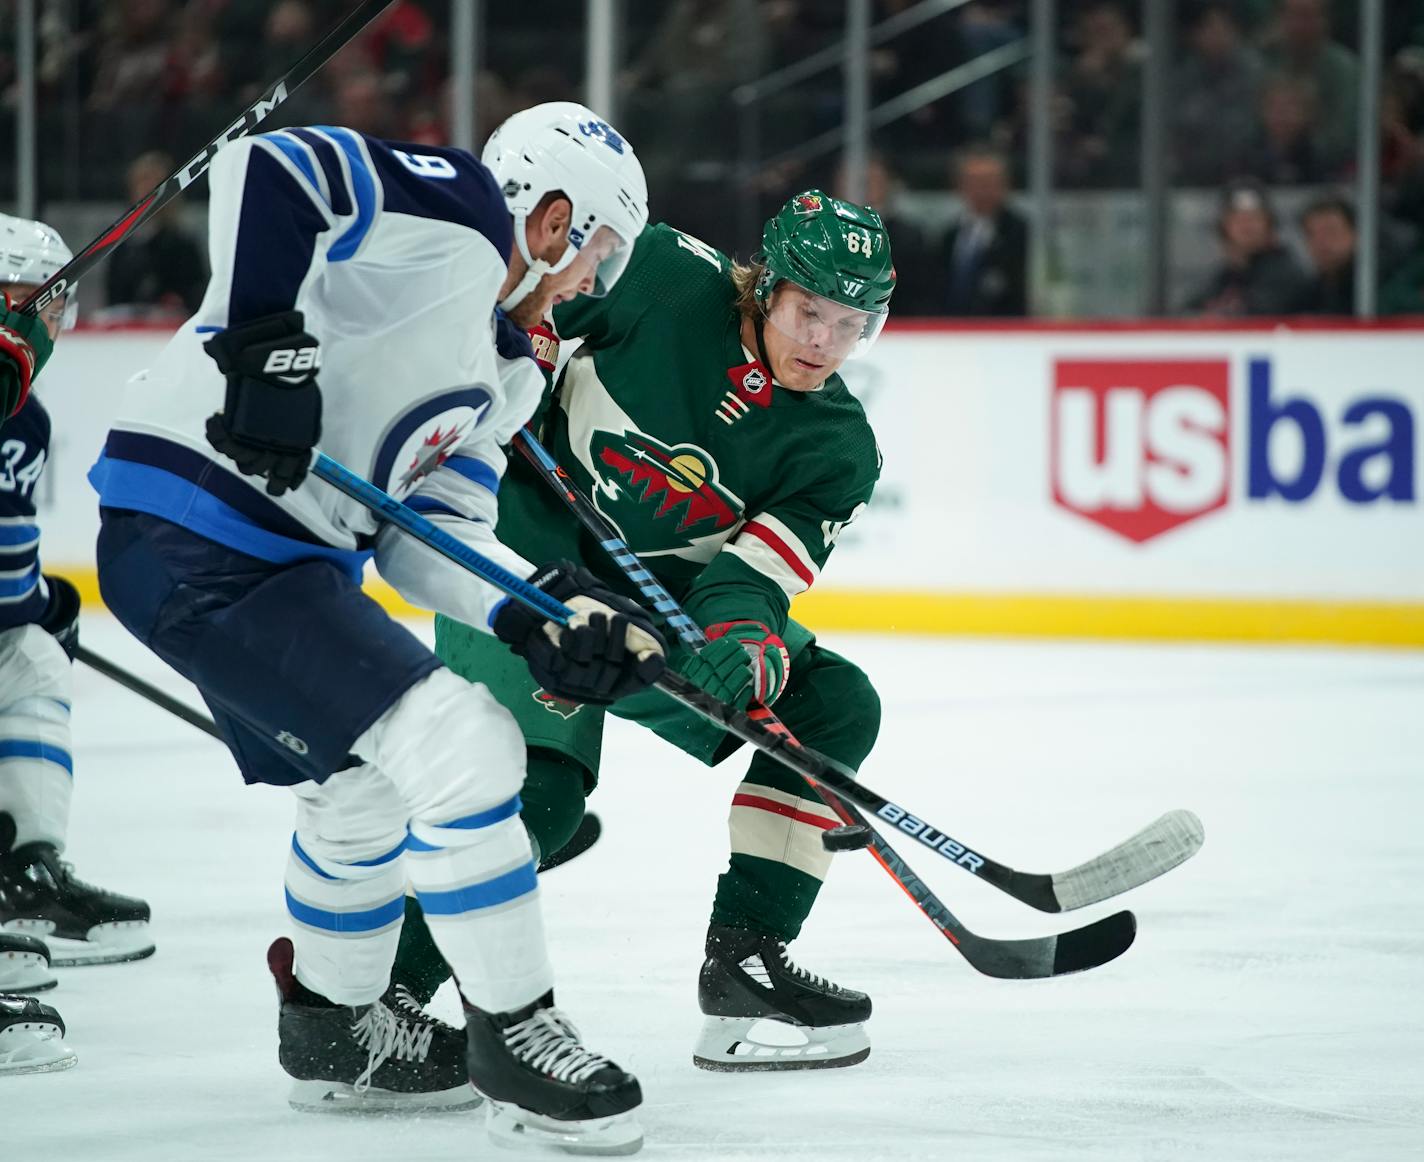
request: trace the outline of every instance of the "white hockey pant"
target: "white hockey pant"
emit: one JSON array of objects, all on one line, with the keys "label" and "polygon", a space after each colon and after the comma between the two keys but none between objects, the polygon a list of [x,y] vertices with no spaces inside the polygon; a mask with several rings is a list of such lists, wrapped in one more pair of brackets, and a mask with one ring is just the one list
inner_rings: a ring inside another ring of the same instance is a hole
[{"label": "white hockey pant", "polygon": [[332,775],[325,783],[294,786],[299,802],[286,879],[288,909],[295,929],[295,975],[307,987],[338,1003],[357,1005],[372,1002],[385,992],[398,941],[407,879],[414,887],[434,938],[468,1002],[492,1012],[520,1008],[552,987],[531,848],[518,812],[525,769],[525,743],[512,717],[482,685],[468,683],[442,667],[415,685],[357,740],[353,749],[364,764]]},{"label": "white hockey pant", "polygon": [[62,647],[48,632],[32,624],[0,631],[0,812],[10,816],[16,829],[15,846],[44,841],[62,850],[68,823],[73,782],[70,725],[72,690],[71,664]]}]

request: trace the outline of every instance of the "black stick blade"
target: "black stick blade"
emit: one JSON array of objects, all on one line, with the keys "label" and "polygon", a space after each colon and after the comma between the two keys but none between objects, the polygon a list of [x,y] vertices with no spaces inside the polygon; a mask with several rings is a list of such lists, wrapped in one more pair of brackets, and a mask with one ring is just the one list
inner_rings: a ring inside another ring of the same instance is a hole
[{"label": "black stick blade", "polygon": [[1092,969],[1120,957],[1135,940],[1136,922],[1132,912],[1123,911],[1078,929],[1056,935],[1023,940],[993,940],[962,931],[956,934],[960,951],[974,968],[985,975],[1000,979],[1043,979]]}]

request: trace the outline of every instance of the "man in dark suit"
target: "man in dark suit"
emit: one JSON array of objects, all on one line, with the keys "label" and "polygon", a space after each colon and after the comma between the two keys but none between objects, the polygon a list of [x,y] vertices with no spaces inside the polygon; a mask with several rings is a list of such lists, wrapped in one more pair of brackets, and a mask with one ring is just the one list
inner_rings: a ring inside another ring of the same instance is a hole
[{"label": "man in dark suit", "polygon": [[941,301],[943,313],[954,316],[1022,317],[1028,313],[1027,292],[1028,229],[1026,219],[1007,205],[1009,186],[1007,161],[991,149],[977,147],[964,151],[956,160],[956,187],[963,204],[960,216],[943,239],[938,267],[942,290]]}]

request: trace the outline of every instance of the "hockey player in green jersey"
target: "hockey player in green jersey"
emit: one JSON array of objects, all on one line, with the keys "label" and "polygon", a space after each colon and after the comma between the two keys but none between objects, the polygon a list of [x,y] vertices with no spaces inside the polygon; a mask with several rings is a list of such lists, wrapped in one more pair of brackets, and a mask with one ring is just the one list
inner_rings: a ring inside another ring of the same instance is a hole
[{"label": "hockey player in green jersey", "polygon": [[[863,511],[879,474],[879,451],[862,409],[836,372],[845,360],[868,349],[885,321],[894,281],[888,237],[875,211],[812,190],[795,196],[766,224],[761,249],[749,267],[664,224],[645,229],[623,278],[606,298],[564,302],[553,310],[558,336],[584,340],[551,389],[532,427],[559,462],[711,640],[698,655],[684,649],[670,663],[729,704],[770,704],[799,740],[855,770],[869,753],[879,728],[879,699],[864,673],[788,616],[790,599],[814,585],[841,531]],[[730,813],[731,858],[717,885],[698,990],[705,1021],[693,1060],[710,1070],[783,1069],[852,1065],[868,1056],[869,998],[796,967],[786,951],[811,909],[830,862],[820,835],[841,822],[800,778],[758,751],[734,796]],[[522,815],[539,851],[550,856],[572,837],[599,776],[604,710],[562,702],[530,681],[527,666],[488,634],[439,617],[436,652],[455,671],[483,681],[518,720],[530,749]],[[500,491],[499,529],[506,542],[530,559],[575,561],[615,590],[637,596],[597,542],[528,467],[514,457]],[[710,765],[739,748],[740,742],[651,689],[611,705],[610,713],[638,722]],[[431,963],[412,915],[406,925],[394,980],[427,999],[449,971]],[[778,1045],[754,1042],[750,1031],[764,1018],[796,1029]]]}]

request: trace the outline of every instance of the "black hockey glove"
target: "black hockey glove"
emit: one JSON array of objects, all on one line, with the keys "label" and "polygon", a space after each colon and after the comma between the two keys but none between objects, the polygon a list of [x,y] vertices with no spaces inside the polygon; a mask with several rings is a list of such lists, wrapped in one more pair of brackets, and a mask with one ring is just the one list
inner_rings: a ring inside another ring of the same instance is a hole
[{"label": "black hockey glove", "polygon": [[646,613],[636,603],[605,588],[591,573],[564,560],[540,568],[529,579],[530,583],[571,607],[575,614],[568,627],[560,627],[511,598],[499,607],[491,624],[496,636],[526,661],[533,676],[547,692],[568,701],[605,706],[652,685],[665,669],[665,644]]},{"label": "black hockey glove", "polygon": [[45,574],[44,578],[49,592],[48,604],[39,623],[40,627],[54,636],[72,662],[79,644],[79,616],[81,603],[79,593],[73,584],[65,578],[57,575]]},{"label": "black hockey glove", "polygon": [[209,444],[234,461],[242,474],[265,476],[267,494],[278,496],[302,483],[321,432],[321,397],[317,379],[320,362],[318,341],[305,331],[302,312],[290,311],[230,327],[203,344],[228,380],[224,408],[207,420],[206,432]]}]

